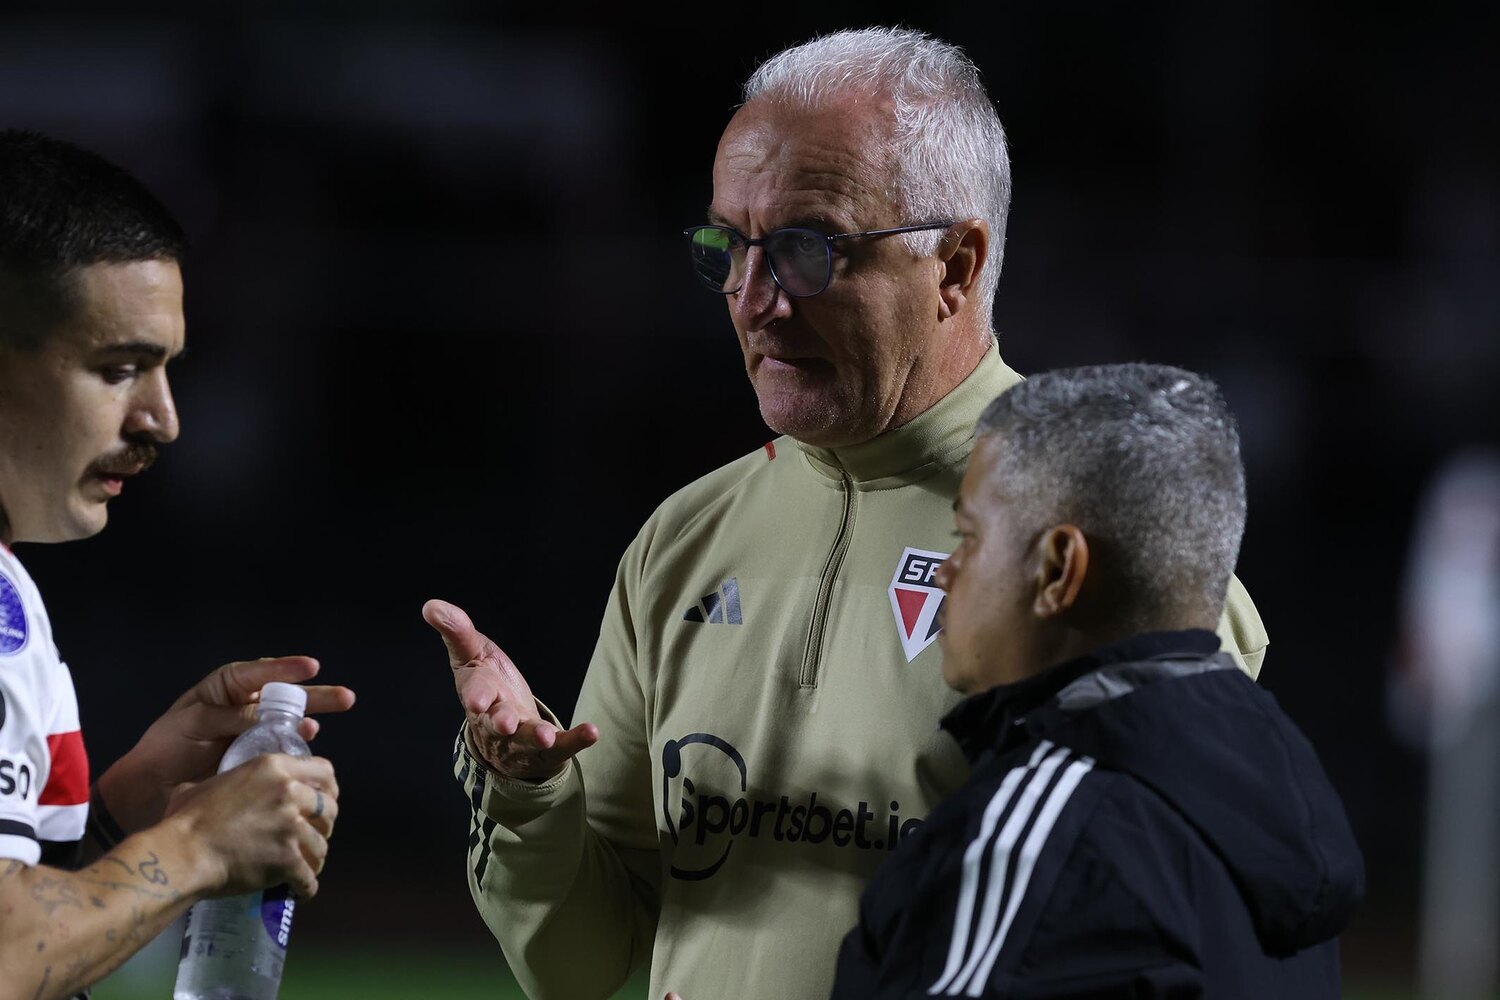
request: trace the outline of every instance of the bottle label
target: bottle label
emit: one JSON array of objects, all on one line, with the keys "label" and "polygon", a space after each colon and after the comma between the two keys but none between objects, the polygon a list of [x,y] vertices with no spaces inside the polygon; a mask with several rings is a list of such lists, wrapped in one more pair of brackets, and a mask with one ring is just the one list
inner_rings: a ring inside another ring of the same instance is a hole
[{"label": "bottle label", "polygon": [[261,919],[269,937],[283,951],[287,948],[295,905],[295,901],[287,884],[264,890],[260,910]]}]

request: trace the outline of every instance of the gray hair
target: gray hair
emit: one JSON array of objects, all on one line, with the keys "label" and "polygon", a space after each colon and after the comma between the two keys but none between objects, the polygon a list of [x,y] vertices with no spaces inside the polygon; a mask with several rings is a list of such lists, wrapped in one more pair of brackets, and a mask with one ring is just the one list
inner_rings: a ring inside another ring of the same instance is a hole
[{"label": "gray hair", "polygon": [[1245,482],[1236,424],[1217,386],[1209,378],[1173,367],[1136,363],[1057,370],[1030,378],[996,398],[979,418],[977,434],[1000,436],[1002,444],[994,474],[1017,499],[1018,530],[1032,533],[1062,522],[1074,522],[1105,555],[1124,591],[1119,597],[1132,626],[1149,627],[1165,613],[1188,611],[1219,617],[1237,556],[1246,518]]},{"label": "gray hair", "polygon": [[[770,99],[816,108],[849,92],[868,92],[891,98],[895,108],[890,151],[897,167],[888,195],[915,223],[948,218],[983,218],[990,224],[990,253],[976,292],[977,306],[989,332],[1001,264],[1011,191],[1010,167],[1004,129],[973,62],[956,46],[910,29],[876,27],[836,32],[780,52],[759,67],[744,85],[743,100]],[[902,237],[915,255],[935,253],[941,233],[912,233]]]}]

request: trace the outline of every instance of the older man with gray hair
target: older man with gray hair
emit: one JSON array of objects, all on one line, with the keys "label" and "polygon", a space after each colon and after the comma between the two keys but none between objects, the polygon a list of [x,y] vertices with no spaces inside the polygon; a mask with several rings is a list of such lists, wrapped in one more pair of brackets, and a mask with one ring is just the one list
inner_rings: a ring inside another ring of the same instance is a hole
[{"label": "older man with gray hair", "polygon": [[[999,359],[991,319],[1010,192],[1004,131],[972,62],[954,46],[912,31],[879,28],[837,33],[782,52],[755,71],[717,149],[707,221],[685,231],[693,271],[711,293],[723,295],[764,420],[781,437],[677,492],[650,519],[623,557],[570,729],[536,702],[519,669],[453,605],[430,601],[423,614],[444,637],[466,723],[455,748],[455,769],[473,808],[467,870],[473,898],[532,997],[606,998],[649,959],[654,996],[671,986],[690,997],[809,997],[827,994],[838,938],[854,922],[858,894],[871,875],[967,772],[962,756],[932,726],[955,700],[941,682],[932,645],[941,630],[936,574],[951,543],[948,520],[980,410],[1019,377]],[[1236,584],[1220,629],[1250,672],[1258,668],[1267,640],[1247,595]]]},{"label": "older man with gray hair", "polygon": [[1342,807],[1311,746],[1271,698],[1240,672],[1214,635],[1245,523],[1245,488],[1235,424],[1212,382],[1180,369],[1134,363],[1043,374],[1003,394],[985,411],[954,514],[960,543],[936,576],[947,595],[941,643],[945,681],[970,697],[942,723],[974,767],[970,778],[876,876],[862,898],[860,926],[843,943],[834,997],[857,1000],[937,995],[1035,1000],[1068,997],[1339,997],[1338,935],[1363,891],[1363,864]]}]

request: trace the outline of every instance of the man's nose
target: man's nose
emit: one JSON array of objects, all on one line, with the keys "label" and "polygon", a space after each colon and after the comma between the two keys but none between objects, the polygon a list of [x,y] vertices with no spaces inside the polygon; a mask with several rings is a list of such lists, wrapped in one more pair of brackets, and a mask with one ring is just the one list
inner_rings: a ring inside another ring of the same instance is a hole
[{"label": "man's nose", "polygon": [[178,437],[180,429],[179,418],[164,366],[153,372],[151,377],[143,381],[141,393],[127,418],[126,433],[143,434],[160,443],[170,443]]},{"label": "man's nose", "polygon": [[790,298],[776,282],[763,247],[751,247],[746,250],[744,281],[740,289],[732,297],[731,309],[736,313],[741,329],[761,329],[775,321],[789,315],[791,311]]}]

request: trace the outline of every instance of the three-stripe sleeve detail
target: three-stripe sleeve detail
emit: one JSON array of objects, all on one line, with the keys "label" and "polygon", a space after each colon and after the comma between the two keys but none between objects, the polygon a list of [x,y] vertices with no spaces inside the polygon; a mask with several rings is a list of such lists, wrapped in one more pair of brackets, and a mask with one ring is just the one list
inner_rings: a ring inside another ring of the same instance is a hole
[{"label": "three-stripe sleeve detail", "polygon": [[994,967],[1025,894],[1037,860],[1062,810],[1095,761],[1043,740],[1026,764],[1008,772],[985,808],[978,834],[965,850],[962,875],[948,956],[942,973],[928,990],[929,995],[979,996]]},{"label": "three-stripe sleeve detail", "polygon": [[476,886],[481,885],[492,851],[490,836],[497,825],[496,821],[482,814],[482,803],[487,781],[485,769],[471,758],[464,744],[464,732],[462,728],[455,743],[454,754],[455,764],[463,760],[456,776],[461,784],[468,784],[471,776],[473,780],[469,793],[471,809],[471,824],[468,846],[471,856],[478,852],[472,871]]}]

